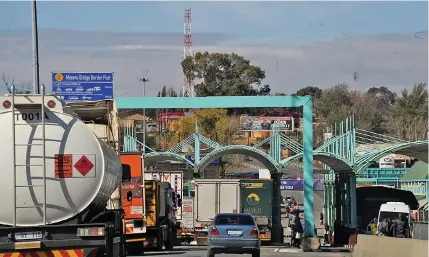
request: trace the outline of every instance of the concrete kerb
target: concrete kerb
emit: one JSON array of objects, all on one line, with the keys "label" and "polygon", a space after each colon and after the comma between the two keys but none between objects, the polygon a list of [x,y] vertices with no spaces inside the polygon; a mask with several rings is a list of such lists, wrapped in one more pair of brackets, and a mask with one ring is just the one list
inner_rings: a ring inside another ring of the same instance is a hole
[{"label": "concrete kerb", "polygon": [[398,257],[411,256],[413,257],[428,256],[428,241],[424,240],[411,239],[407,238],[397,238],[359,234],[358,236],[357,243],[353,251],[352,257],[383,257],[381,256]]}]

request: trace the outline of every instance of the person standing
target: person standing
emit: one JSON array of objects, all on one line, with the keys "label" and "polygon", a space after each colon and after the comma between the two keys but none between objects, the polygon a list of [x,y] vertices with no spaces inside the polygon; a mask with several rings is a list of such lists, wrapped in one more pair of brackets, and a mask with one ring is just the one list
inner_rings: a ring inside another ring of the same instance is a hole
[{"label": "person standing", "polygon": [[320,225],[323,225],[324,219],[324,217],[323,212],[320,212]]},{"label": "person standing", "polygon": [[405,217],[402,213],[399,213],[397,219],[393,221],[393,223],[391,229],[393,237],[400,238],[407,238],[408,224],[408,223]]},{"label": "person standing", "polygon": [[390,227],[389,226],[388,220],[389,219],[385,218],[384,219],[380,224],[378,230],[380,235],[387,236],[389,236],[390,232],[389,234]]},{"label": "person standing", "polygon": [[324,225],[324,243],[325,245],[329,244],[329,226],[326,222]]},{"label": "person standing", "polygon": [[294,230],[294,234],[293,234],[295,241],[295,246],[298,247],[299,247],[300,244],[303,231],[304,230],[302,225],[301,222],[299,215],[299,210],[297,210],[295,211]]}]

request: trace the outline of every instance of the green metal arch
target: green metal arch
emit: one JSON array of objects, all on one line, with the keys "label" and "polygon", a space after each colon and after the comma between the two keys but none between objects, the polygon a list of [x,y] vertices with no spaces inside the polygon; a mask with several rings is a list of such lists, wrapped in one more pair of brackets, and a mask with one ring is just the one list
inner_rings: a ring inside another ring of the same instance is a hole
[{"label": "green metal arch", "polygon": [[[359,173],[369,166],[372,161],[377,160],[390,153],[396,152],[400,152],[402,150],[415,148],[416,149],[421,146],[425,146],[426,144],[425,150],[425,154],[426,158],[428,154],[428,149],[429,141],[425,141],[407,142],[388,147],[372,152],[369,153],[365,155],[360,158],[357,158],[357,163],[355,171],[357,173]],[[422,160],[427,162],[427,158],[426,160]],[[412,156],[410,157],[414,157],[416,156]]]},{"label": "green metal arch", "polygon": [[183,162],[183,163],[191,166],[192,168],[194,165],[194,163],[193,163],[184,157],[180,155],[174,153],[168,152],[152,152],[144,155],[144,158],[148,161],[156,161],[171,160],[175,160]]},{"label": "green metal arch", "polygon": [[[348,171],[353,171],[353,166],[349,161],[345,159],[340,156],[327,152],[321,151],[315,151],[313,154],[314,160],[316,160],[320,161],[328,166],[332,169],[338,172],[341,171],[345,172]],[[284,166],[293,161],[298,159],[303,158],[303,153],[299,153],[297,154],[287,158],[280,161],[280,164]]]},{"label": "green metal arch", "polygon": [[280,166],[271,156],[264,152],[256,148],[248,146],[242,145],[233,145],[229,146],[225,146],[217,149],[213,151],[208,154],[199,162],[198,166],[198,170],[203,170],[215,159],[225,155],[232,154],[240,154],[252,157],[264,164],[268,170],[272,173],[278,172]]}]

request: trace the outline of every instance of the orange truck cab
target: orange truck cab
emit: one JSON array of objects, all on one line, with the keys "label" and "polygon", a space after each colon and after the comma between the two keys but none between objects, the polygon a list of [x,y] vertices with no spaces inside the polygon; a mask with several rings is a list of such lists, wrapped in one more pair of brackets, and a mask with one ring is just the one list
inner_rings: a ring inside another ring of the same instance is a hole
[{"label": "orange truck cab", "polygon": [[143,253],[146,229],[144,196],[143,188],[142,157],[141,153],[125,153],[120,153],[121,163],[130,166],[131,173],[131,177],[130,181],[122,184],[121,195],[122,201],[122,207],[125,213],[124,220],[123,219],[126,238],[126,247],[128,252],[139,253]]},{"label": "orange truck cab", "polygon": [[[131,177],[130,181],[122,184],[121,195],[122,193],[122,207],[125,213],[123,220],[126,240],[126,248],[128,253],[133,254],[144,254],[144,248],[156,247],[160,251],[164,245],[169,250],[173,248],[176,236],[176,217],[175,215],[177,208],[181,206],[181,201],[177,200],[177,196],[169,182],[162,182],[155,180],[144,180],[144,170],[142,166],[142,152],[127,152],[120,155],[122,164],[130,165]],[[175,205],[179,202],[179,206]]]}]

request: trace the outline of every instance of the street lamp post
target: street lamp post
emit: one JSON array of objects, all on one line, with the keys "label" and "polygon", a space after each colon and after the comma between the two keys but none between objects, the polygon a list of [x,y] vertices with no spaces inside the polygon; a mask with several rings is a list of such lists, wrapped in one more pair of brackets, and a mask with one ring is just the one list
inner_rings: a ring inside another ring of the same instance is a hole
[{"label": "street lamp post", "polygon": [[[146,146],[146,112],[144,107],[143,109],[143,155],[145,154]],[[145,71],[145,75],[144,77],[139,79],[140,82],[143,82],[143,97],[147,96],[146,95],[146,82],[149,82],[149,80],[147,77],[147,75],[148,71]],[[144,157],[143,159],[143,165],[144,163]],[[144,170],[144,167],[143,168]]]}]

